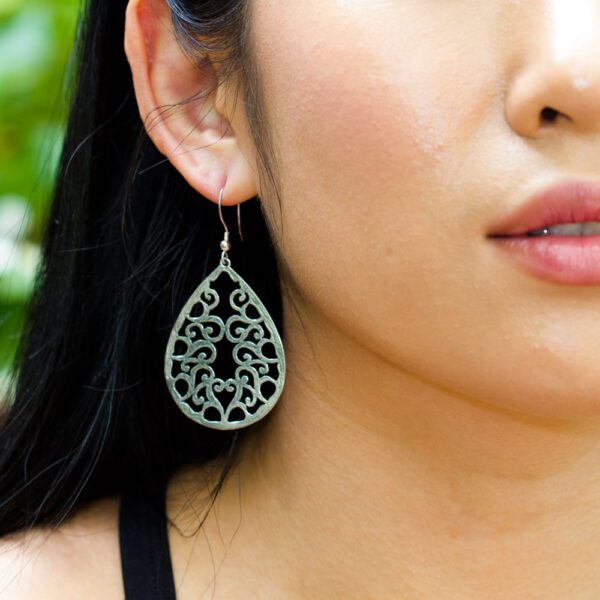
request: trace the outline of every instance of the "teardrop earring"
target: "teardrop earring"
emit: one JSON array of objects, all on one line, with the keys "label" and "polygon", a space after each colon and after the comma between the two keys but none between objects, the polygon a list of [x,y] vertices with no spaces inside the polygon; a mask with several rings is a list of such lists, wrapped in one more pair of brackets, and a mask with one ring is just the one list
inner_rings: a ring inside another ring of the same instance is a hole
[{"label": "teardrop earring", "polygon": [[[223,430],[238,429],[252,424],[264,417],[275,405],[282,391],[285,378],[285,356],[282,341],[275,325],[265,306],[244,279],[232,268],[228,253],[231,247],[229,231],[221,213],[221,202],[224,188],[220,189],[218,200],[219,215],[225,229],[223,239],[220,243],[221,253],[219,264],[196,288],[182,309],[171,331],[165,355],[164,372],[168,389],[176,403],[186,416],[206,427]],[[238,226],[241,240],[240,206],[238,203]],[[218,279],[223,288],[218,291],[213,286]],[[221,302],[221,295],[226,296],[228,302]],[[215,368],[220,370],[218,377]],[[217,315],[217,308],[222,315]]]}]

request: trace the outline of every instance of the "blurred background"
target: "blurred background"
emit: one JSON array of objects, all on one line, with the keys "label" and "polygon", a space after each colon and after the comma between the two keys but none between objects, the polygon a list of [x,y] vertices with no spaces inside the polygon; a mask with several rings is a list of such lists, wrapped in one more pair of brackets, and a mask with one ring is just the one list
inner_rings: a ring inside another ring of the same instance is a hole
[{"label": "blurred background", "polygon": [[53,182],[66,124],[68,91],[71,72],[71,55],[80,0],[0,0],[0,400],[6,395],[9,385],[8,376],[23,322],[24,307],[30,294],[39,256],[39,245],[49,207]]}]

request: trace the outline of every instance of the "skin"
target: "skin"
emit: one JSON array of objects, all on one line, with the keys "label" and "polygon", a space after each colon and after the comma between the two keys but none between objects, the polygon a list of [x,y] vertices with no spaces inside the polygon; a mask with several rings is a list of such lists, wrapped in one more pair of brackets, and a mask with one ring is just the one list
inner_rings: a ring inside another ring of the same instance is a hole
[{"label": "skin", "polygon": [[[188,537],[171,529],[170,540],[178,598],[270,598],[422,599],[597,598],[600,593],[600,368],[600,288],[562,285],[536,279],[511,262],[485,237],[495,223],[541,187],[568,178],[600,179],[600,1],[594,0],[487,1],[485,11],[476,0],[308,0],[301,2],[253,0],[252,32],[281,179],[283,221],[279,221],[275,197],[262,184],[242,102],[233,107],[225,84],[202,105],[188,104],[175,117],[160,119],[148,131],[158,148],[204,198],[216,204],[220,187],[225,186],[223,204],[233,206],[259,194],[270,216],[282,267],[287,372],[284,392],[260,435],[251,435],[238,468],[232,474],[203,530],[193,534],[209,471],[193,465],[172,477],[167,508]],[[180,100],[212,82],[211,72],[194,69],[178,48],[163,4],[157,0],[129,1],[125,44],[142,118],[159,105]],[[114,502],[107,502],[89,522],[105,528],[108,543],[115,538]],[[118,554],[107,560],[113,587],[120,579]],[[539,119],[546,106],[561,113],[553,123]],[[56,563],[56,583],[75,577]],[[110,597],[98,582],[99,597]]]}]

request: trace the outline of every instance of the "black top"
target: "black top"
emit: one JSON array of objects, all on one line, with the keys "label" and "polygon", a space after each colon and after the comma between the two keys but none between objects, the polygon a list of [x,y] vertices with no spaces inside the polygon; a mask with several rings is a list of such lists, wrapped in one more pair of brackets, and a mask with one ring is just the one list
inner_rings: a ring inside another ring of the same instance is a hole
[{"label": "black top", "polygon": [[121,497],[119,520],[119,537],[122,571],[125,593],[125,600],[176,600],[165,514],[165,488],[155,497],[149,497],[139,493],[124,492]]}]

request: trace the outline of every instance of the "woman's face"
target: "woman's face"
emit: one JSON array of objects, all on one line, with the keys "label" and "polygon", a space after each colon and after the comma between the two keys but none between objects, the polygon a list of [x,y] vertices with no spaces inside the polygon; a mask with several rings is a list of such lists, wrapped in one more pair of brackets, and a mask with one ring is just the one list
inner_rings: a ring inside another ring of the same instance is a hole
[{"label": "woman's face", "polygon": [[[307,0],[300,2],[253,0],[252,31],[281,178],[283,229],[277,228],[282,261],[286,264],[284,286],[308,318],[321,314],[352,340],[417,379],[455,395],[533,414],[569,417],[600,412],[600,285],[568,285],[548,282],[527,273],[486,238],[492,226],[540,188],[567,178],[600,179],[600,0],[487,0]],[[545,106],[563,113],[554,122],[539,120]]]}]

